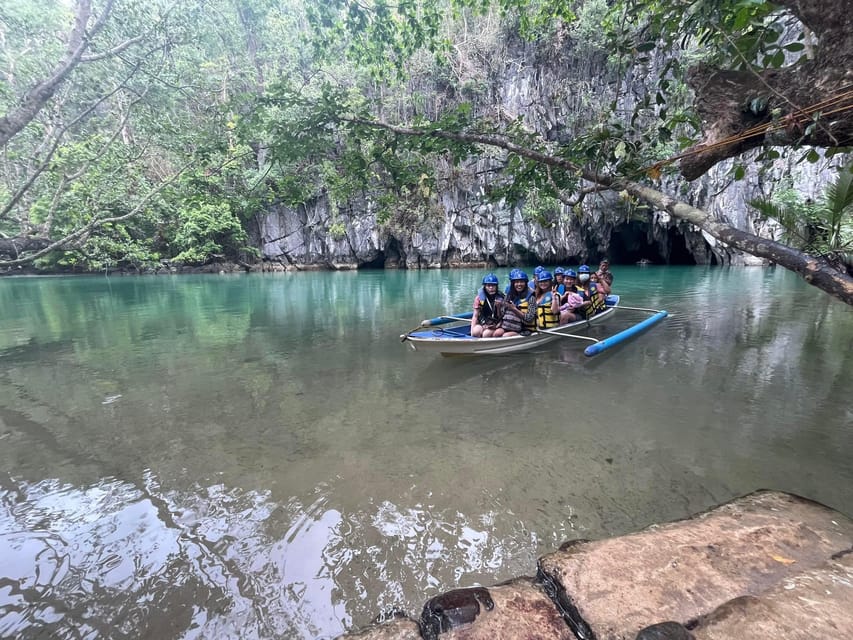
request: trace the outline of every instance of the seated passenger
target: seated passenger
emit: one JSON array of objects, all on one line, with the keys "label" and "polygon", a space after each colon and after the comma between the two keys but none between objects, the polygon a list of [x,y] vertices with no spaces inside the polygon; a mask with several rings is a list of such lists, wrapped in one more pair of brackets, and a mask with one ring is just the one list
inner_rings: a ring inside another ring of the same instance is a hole
[{"label": "seated passenger", "polygon": [[561,267],[557,267],[554,271],[554,291],[562,298],[566,292],[566,288],[564,280],[565,278],[565,270]]},{"label": "seated passenger", "polygon": [[585,318],[588,319],[606,309],[605,295],[598,290],[598,286],[595,282],[590,282],[584,292],[584,302],[581,308]]},{"label": "seated passenger", "polygon": [[551,290],[553,281],[552,274],[548,271],[544,270],[539,272],[535,303],[536,307],[536,311],[537,327],[547,329],[556,328],[560,323],[560,296]]},{"label": "seated passenger", "polygon": [[590,278],[591,271],[588,265],[583,264],[578,269],[578,281],[579,287],[585,290],[587,289]]},{"label": "seated passenger", "polygon": [[535,295],[538,290],[538,282],[539,274],[546,269],[542,265],[535,267],[534,271],[533,276],[532,284],[530,286]]},{"label": "seated passenger", "polygon": [[609,260],[605,258],[600,261],[599,269],[596,273],[599,283],[599,289],[603,292],[605,296],[612,293],[613,274],[609,269]]},{"label": "seated passenger", "polygon": [[[566,292],[576,292],[578,288],[577,274],[573,269],[569,269],[565,271],[564,282],[566,288]],[[564,298],[563,303],[567,302]]]},{"label": "seated passenger", "polygon": [[510,273],[510,288],[504,302],[504,311],[501,323],[504,337],[523,335],[528,335],[535,327],[536,314],[535,299],[528,285],[528,276],[519,269],[513,269]]},{"label": "seated passenger", "polygon": [[483,278],[482,286],[474,300],[474,311],[471,321],[470,333],[472,337],[498,337],[504,333],[500,327],[500,322],[503,311],[504,294],[498,291],[498,278],[493,274],[488,274]]},{"label": "seated passenger", "polygon": [[582,295],[573,289],[566,294],[560,308],[560,324],[565,324],[583,319],[586,316],[582,308],[584,304],[584,299]]}]

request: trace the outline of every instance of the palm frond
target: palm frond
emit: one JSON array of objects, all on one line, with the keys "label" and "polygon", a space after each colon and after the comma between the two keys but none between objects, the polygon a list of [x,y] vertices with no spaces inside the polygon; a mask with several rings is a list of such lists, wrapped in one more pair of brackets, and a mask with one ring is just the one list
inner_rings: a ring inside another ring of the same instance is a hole
[{"label": "palm frond", "polygon": [[779,204],[773,201],[764,198],[751,200],[747,203],[759,212],[762,216],[773,220],[779,224],[783,229],[784,233],[788,240],[798,240],[802,242],[806,240],[804,232],[805,222],[802,216],[797,208],[788,204]]}]

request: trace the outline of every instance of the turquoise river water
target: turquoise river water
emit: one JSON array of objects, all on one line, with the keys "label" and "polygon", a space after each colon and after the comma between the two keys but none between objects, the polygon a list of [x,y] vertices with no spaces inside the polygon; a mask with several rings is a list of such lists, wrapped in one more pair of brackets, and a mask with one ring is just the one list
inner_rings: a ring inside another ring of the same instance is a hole
[{"label": "turquoise river water", "polygon": [[[792,491],[853,515],[853,310],[780,269],[615,267],[615,288],[627,305],[668,309],[672,315],[637,339],[590,360],[580,344],[564,338],[533,352],[486,358],[445,358],[414,352],[398,338],[423,318],[468,309],[482,273],[474,270],[308,273],[233,276],[16,278],[0,282],[0,638],[331,638],[392,608],[417,616],[426,599],[457,586],[487,585],[535,571],[536,558],[571,538],[597,538],[635,531],[652,523],[682,518],[758,488]],[[646,316],[622,310],[596,334],[604,337]]]}]

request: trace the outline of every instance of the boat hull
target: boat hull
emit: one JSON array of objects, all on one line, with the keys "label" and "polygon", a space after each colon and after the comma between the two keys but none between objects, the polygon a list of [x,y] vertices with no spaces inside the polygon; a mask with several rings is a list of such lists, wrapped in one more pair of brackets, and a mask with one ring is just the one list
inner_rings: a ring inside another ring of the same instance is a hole
[{"label": "boat hull", "polygon": [[546,333],[535,332],[528,336],[472,338],[469,333],[470,325],[445,328],[426,329],[409,333],[405,338],[415,351],[438,353],[445,356],[462,355],[499,355],[526,351],[582,332],[591,326],[599,324],[611,317],[618,307],[610,306],[588,320],[582,320],[551,329]]}]

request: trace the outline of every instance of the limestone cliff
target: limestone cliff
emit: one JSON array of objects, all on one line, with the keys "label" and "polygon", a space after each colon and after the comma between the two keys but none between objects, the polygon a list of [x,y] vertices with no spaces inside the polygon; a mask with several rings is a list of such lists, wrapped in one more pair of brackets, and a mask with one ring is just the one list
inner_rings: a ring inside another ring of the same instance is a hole
[{"label": "limestone cliff", "polygon": [[[484,176],[492,166],[488,158],[473,161],[435,198],[433,215],[406,215],[405,204],[389,224],[378,225],[375,204],[368,200],[353,201],[333,212],[323,196],[299,208],[276,206],[256,216],[252,237],[266,261],[286,267],[358,268],[365,267],[418,269],[468,265],[499,266],[528,263],[575,265],[609,255],[614,263],[632,263],[642,259],[665,264],[746,264],[759,262],[750,256],[728,249],[692,226],[605,193],[586,199],[582,216],[561,204],[545,224],[524,214],[523,207],[488,201]],[[477,80],[478,91],[463,97],[474,100],[477,110],[512,118],[523,114],[525,122],[550,141],[570,139],[584,114],[584,100],[597,95],[603,100],[615,95],[622,112],[629,113],[652,69],[635,67],[629,77],[620,79],[621,92],[613,94],[614,78],[608,76],[603,56],[572,50],[571,42],[530,45],[510,39],[499,44],[513,55],[494,56],[466,73]],[[734,181],[731,162],[720,163],[694,183],[674,182],[661,188],[734,224],[738,228],[770,237],[779,232],[747,207],[748,200],[770,194],[784,176],[806,198],[817,199],[832,176],[828,161],[811,164],[795,162],[802,153],[780,151],[781,156],[770,165],[760,165],[745,157],[740,160],[748,169],[745,178]],[[512,60],[495,69],[494,60]]]}]

